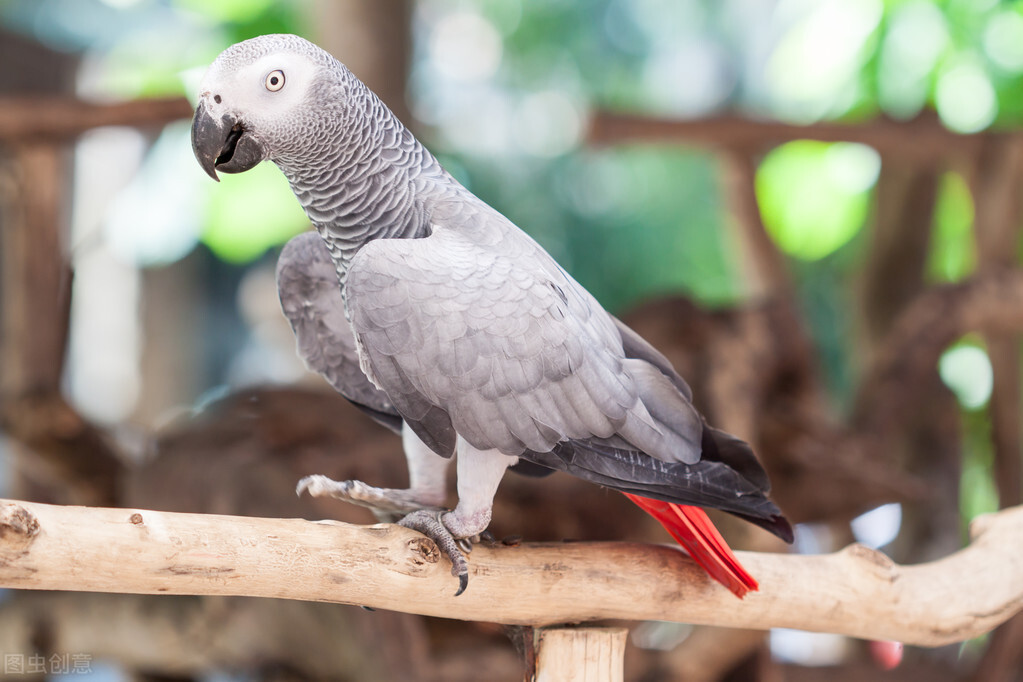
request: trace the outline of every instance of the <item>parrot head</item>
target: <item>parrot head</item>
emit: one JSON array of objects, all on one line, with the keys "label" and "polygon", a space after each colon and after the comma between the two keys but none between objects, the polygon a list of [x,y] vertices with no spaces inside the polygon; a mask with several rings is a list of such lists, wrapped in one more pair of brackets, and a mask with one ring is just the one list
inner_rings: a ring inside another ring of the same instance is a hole
[{"label": "parrot head", "polygon": [[193,119],[191,137],[194,154],[202,167],[214,180],[218,180],[217,172],[238,173],[249,170],[263,160],[285,158],[314,149],[317,129],[323,127],[323,107],[310,107],[309,101],[344,102],[337,92],[323,93],[324,89],[343,90],[343,79],[330,78],[331,73],[336,73],[340,64],[303,38],[291,35],[265,35],[233,45],[218,56],[202,79],[198,104]]}]

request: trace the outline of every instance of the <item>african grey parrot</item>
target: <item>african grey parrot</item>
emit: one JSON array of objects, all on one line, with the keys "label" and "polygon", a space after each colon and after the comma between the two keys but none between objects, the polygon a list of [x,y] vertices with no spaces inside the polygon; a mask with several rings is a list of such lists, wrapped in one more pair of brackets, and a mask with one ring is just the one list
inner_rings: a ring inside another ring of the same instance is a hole
[{"label": "african grey parrot", "polygon": [[[758,584],[738,563],[700,507],[713,507],[735,514],[791,542],[791,527],[768,497],[768,478],[746,443],[706,425],[692,405],[690,388],[660,353],[609,313],[529,236],[458,183],[360,80],[324,50],[295,35],[265,35],[231,46],[215,60],[204,77],[192,128],[193,151],[207,174],[244,172],[267,158],[281,169],[318,233],[298,236],[284,248],[277,271],[281,303],[296,333],[301,357],[347,398],[377,420],[401,433],[410,471],[409,489],[379,489],[363,483],[309,475],[298,484],[299,492],[332,496],[403,517],[400,523],[430,535],[451,559],[461,594],[468,581],[468,567],[457,541],[477,536],[489,525],[495,492],[508,467],[531,469],[530,474],[557,469],[623,492],[657,519],[713,577],[740,596]],[[458,504],[444,511],[446,464],[456,454]]]}]

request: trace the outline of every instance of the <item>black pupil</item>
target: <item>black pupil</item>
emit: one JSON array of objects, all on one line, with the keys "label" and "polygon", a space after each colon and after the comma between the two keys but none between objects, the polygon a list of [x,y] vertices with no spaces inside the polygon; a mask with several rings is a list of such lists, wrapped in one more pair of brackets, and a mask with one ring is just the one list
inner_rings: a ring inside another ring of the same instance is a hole
[{"label": "black pupil", "polygon": [[270,81],[272,86],[273,85],[277,85],[280,79],[276,76],[272,76]]}]

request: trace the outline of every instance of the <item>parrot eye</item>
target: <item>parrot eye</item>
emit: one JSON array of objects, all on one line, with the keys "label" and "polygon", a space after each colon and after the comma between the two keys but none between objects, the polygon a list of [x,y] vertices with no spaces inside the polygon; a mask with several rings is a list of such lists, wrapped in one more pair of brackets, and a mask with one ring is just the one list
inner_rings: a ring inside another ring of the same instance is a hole
[{"label": "parrot eye", "polygon": [[283,71],[279,70],[275,70],[267,75],[265,82],[265,86],[267,90],[274,92],[278,91],[283,88],[285,81],[285,77]]}]

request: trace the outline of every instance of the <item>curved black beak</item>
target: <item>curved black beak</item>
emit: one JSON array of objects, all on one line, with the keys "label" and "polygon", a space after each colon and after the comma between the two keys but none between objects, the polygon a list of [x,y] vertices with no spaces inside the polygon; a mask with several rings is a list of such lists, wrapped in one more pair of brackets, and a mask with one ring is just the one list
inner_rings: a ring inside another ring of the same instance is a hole
[{"label": "curved black beak", "polygon": [[252,168],[265,158],[262,148],[246,131],[244,125],[232,116],[226,114],[218,117],[211,114],[204,99],[198,103],[193,119],[191,133],[192,148],[196,158],[203,169],[212,179],[219,181],[217,170],[230,173],[238,173]]},{"label": "curved black beak", "polygon": [[200,100],[193,117],[191,132],[191,140],[194,155],[205,172],[214,180],[219,181],[216,171],[216,160],[220,155],[226,141],[227,134],[225,128],[231,127],[225,125],[226,121],[212,117],[209,113],[203,100]]}]

